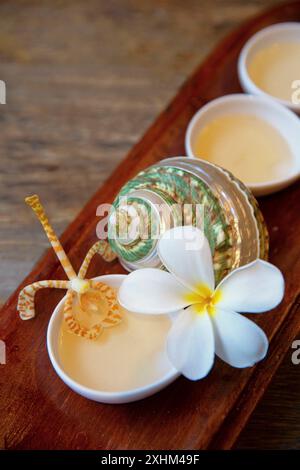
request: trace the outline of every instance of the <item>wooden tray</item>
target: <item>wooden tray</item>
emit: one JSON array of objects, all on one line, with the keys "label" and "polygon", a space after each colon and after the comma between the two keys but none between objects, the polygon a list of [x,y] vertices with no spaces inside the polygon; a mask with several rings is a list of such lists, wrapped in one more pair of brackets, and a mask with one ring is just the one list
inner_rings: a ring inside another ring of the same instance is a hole
[{"label": "wooden tray", "polygon": [[[218,361],[209,377],[195,384],[181,378],[162,392],[144,401],[126,405],[103,405],[91,402],[77,395],[65,386],[52,369],[47,355],[45,339],[47,324],[52,311],[61,296],[60,292],[52,290],[37,296],[37,316],[33,321],[22,322],[15,311],[19,288],[5,304],[0,314],[0,336],[7,344],[7,364],[0,366],[0,413],[1,417],[0,446],[11,449],[198,449],[231,448],[300,328],[300,182],[284,191],[259,201],[270,231],[271,245],[271,259],[283,272],[286,278],[286,293],[284,301],[277,310],[263,315],[258,320],[271,340],[268,358],[254,368],[243,370],[234,369]],[[100,203],[111,202],[121,186],[141,169],[167,156],[184,154],[184,135],[188,122],[196,110],[209,100],[225,94],[240,91],[236,70],[236,63],[239,52],[245,41],[258,30],[272,23],[284,21],[300,21],[300,2],[280,6],[249,21],[227,37],[187,81],[174,99],[104,185],[94,196],[63,235],[62,241],[76,269],[87,250],[95,240],[96,208]],[[24,281],[23,286],[38,279],[65,278],[53,254],[50,250]],[[124,272],[116,261],[110,265],[96,259],[89,275]]]}]

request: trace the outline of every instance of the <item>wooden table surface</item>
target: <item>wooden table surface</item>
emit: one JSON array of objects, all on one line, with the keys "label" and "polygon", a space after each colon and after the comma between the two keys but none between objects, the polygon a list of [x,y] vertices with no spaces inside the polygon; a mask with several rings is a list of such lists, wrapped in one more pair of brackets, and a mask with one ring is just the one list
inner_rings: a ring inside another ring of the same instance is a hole
[{"label": "wooden table surface", "polygon": [[[63,230],[168,102],[183,81],[222,37],[239,23],[266,7],[276,4],[273,0],[254,0],[246,2],[242,0],[184,0],[133,0],[87,1],[49,0],[40,1],[4,2],[0,3],[0,79],[6,82],[7,104],[1,105],[0,174],[0,257],[0,303],[4,301],[29,271],[48,245],[39,225],[34,224],[23,202],[24,196],[34,192],[40,194],[58,234]],[[237,448],[300,448],[300,367],[291,363],[292,348],[268,390],[239,439]]]}]

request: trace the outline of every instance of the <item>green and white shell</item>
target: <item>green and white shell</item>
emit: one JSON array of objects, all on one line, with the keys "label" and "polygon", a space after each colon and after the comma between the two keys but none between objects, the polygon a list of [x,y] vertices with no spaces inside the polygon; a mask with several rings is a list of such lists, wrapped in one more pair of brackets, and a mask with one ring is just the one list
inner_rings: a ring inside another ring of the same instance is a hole
[{"label": "green and white shell", "polygon": [[[256,200],[248,189],[228,171],[200,159],[189,159],[185,157],[176,157],[163,160],[141,172],[133,179],[127,182],[118,195],[114,202],[108,225],[109,243],[126,269],[131,270],[143,267],[162,267],[157,252],[157,242],[161,234],[171,226],[186,225],[200,225],[208,239],[213,256],[215,274],[217,284],[230,271],[257,258],[268,259],[268,233]],[[133,224],[133,220],[138,221],[129,233],[128,228]]]}]

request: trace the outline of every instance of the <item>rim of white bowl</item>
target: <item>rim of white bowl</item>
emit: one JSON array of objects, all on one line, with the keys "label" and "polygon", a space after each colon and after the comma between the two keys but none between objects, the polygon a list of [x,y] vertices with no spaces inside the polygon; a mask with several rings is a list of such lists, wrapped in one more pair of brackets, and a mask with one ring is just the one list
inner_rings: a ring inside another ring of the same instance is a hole
[{"label": "rim of white bowl", "polygon": [[[63,370],[56,357],[53,346],[53,332],[54,324],[61,311],[65,298],[65,296],[56,306],[51,316],[47,330],[47,348],[49,357],[53,367],[56,372],[66,385],[68,385],[72,390],[89,399],[105,403],[105,402],[118,404],[125,403],[132,401],[137,401],[140,399],[145,398],[153,394],[166,387],[178,378],[181,374],[174,367],[160,379],[147,385],[129,390],[117,392],[111,392],[103,391],[85,386],[75,380]],[[115,275],[104,275],[93,278],[94,280],[109,281],[112,277],[115,278],[124,279],[127,275],[117,274]]]},{"label": "rim of white bowl", "polygon": [[[199,109],[192,118],[188,125],[185,136],[185,148],[187,153],[187,157],[198,160],[203,160],[212,164],[209,160],[205,159],[205,156],[201,157],[196,156],[193,151],[191,142],[194,129],[200,119],[209,111],[214,108],[217,108],[225,103],[232,103],[241,101],[248,102],[257,102],[261,105],[271,108],[277,113],[281,113],[285,118],[293,121],[299,128],[299,148],[300,146],[300,120],[294,112],[277,102],[261,96],[240,93],[234,94],[224,95],[209,102]],[[286,187],[296,181],[300,176],[300,153],[296,154],[291,150],[295,164],[293,167],[293,172],[289,176],[276,179],[268,180],[264,182],[254,183],[248,184],[244,183],[247,187],[251,189],[255,195],[259,195],[270,194]],[[289,144],[289,140],[282,136],[287,143]],[[267,122],[269,122],[267,119],[261,118]],[[223,169],[227,169],[225,165]]]},{"label": "rim of white bowl", "polygon": [[260,30],[252,36],[248,40],[243,47],[239,55],[237,68],[240,84],[245,92],[264,97],[275,101],[284,106],[289,108],[297,113],[300,113],[300,104],[296,104],[286,100],[277,97],[266,92],[256,85],[249,75],[246,62],[249,54],[254,46],[265,37],[274,33],[274,32],[278,32],[278,34],[290,31],[295,28],[300,31],[300,22],[284,22],[282,23],[276,23]]}]

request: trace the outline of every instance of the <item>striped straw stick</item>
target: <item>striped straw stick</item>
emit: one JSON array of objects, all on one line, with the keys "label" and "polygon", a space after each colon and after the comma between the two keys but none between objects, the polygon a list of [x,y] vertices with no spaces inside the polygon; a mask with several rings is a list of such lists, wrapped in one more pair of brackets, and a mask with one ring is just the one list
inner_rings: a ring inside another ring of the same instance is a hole
[{"label": "striped straw stick", "polygon": [[37,195],[32,195],[32,196],[25,198],[25,202],[32,208],[43,227],[46,234],[59,260],[62,265],[67,276],[69,280],[76,278],[76,274],[62,246],[53,229],[50,224],[43,207]]}]

